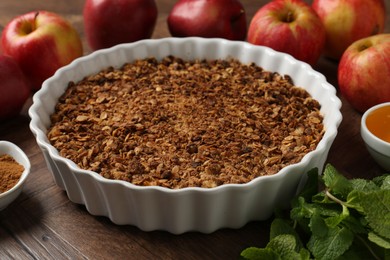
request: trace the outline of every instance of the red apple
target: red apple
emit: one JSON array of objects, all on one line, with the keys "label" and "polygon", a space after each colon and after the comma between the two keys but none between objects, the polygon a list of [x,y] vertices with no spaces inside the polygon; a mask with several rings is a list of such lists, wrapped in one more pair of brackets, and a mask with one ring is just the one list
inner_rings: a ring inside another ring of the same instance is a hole
[{"label": "red apple", "polygon": [[83,11],[84,24],[86,37],[91,49],[94,50],[111,47],[118,44],[132,42],[144,39],[150,38],[153,32],[156,22],[158,14],[157,6],[154,0],[118,0],[114,1],[110,0],[86,0]]},{"label": "red apple", "polygon": [[3,53],[13,57],[17,62],[26,76],[34,91],[40,89],[42,82],[49,77],[52,76],[57,69],[69,63],[76,58],[83,54],[82,45],[79,35],[69,22],[57,14],[45,11],[35,11],[17,17],[7,24],[2,33],[2,43]]},{"label": "red apple", "polygon": [[247,28],[246,16],[244,8],[240,1],[236,0],[179,0],[173,7],[167,19],[168,27],[172,36],[177,37],[184,37],[195,36],[209,38],[223,38],[231,40],[244,40],[246,36]]},{"label": "red apple", "polygon": [[21,110],[27,99],[29,98],[31,90],[23,73],[21,69],[17,63],[12,57],[5,55],[0,54],[0,120],[4,120],[17,115]]},{"label": "red apple", "polygon": [[262,45],[270,47],[278,51],[285,52],[295,57],[295,58],[313,65],[317,62],[322,53],[325,42],[325,29],[320,19],[313,9],[307,4],[301,0],[274,0],[263,6],[258,10],[252,19],[248,31],[248,42],[258,45]]},{"label": "red apple", "polygon": [[376,34],[383,33],[385,21],[385,5],[383,0],[314,0],[312,4],[313,9],[317,12],[325,27],[326,31],[326,42],[324,50],[325,55],[331,58],[338,60],[348,46],[357,40],[363,38]]},{"label": "red apple", "polygon": [[358,111],[363,112],[369,108],[377,104],[390,101],[390,34],[380,34],[368,37],[359,40],[351,44],[345,51],[340,60],[338,70],[338,83],[340,92],[351,105]]}]

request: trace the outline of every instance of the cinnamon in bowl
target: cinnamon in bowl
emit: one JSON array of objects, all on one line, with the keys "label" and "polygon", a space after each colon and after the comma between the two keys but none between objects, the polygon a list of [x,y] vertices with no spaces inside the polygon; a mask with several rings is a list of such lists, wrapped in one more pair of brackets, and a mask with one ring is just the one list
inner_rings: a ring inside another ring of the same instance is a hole
[{"label": "cinnamon in bowl", "polygon": [[0,194],[9,190],[17,184],[17,183],[20,179],[24,170],[24,168],[22,165],[15,161],[15,159],[11,156],[7,154],[2,154],[4,155],[0,155]]},{"label": "cinnamon in bowl", "polygon": [[5,141],[0,141],[0,210],[3,210],[5,208],[19,196],[22,191],[25,181],[30,171],[31,165],[29,160],[25,153],[17,146],[11,142]]}]

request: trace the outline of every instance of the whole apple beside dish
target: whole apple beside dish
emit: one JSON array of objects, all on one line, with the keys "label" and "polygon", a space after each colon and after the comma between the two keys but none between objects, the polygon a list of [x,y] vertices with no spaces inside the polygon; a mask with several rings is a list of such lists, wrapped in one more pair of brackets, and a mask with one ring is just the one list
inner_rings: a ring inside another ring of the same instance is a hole
[{"label": "whole apple beside dish", "polygon": [[338,70],[338,83],[340,92],[351,105],[358,111],[363,112],[369,108],[377,104],[390,101],[390,34],[380,34],[368,37],[359,40],[350,45],[345,51],[340,60]]},{"label": "whole apple beside dish", "polygon": [[320,19],[313,9],[306,3],[301,0],[274,0],[263,6],[256,12],[249,26],[247,39],[250,43],[267,46],[279,51],[287,53],[302,61],[306,62],[312,65],[316,64],[322,53],[325,42],[325,29]]},{"label": "whole apple beside dish", "polygon": [[246,16],[244,8],[242,4],[239,0],[179,0],[173,7],[167,19],[168,27],[171,35],[175,37],[184,37],[195,36],[209,38],[223,38],[231,40],[243,40],[246,38],[247,26]]},{"label": "whole apple beside dish", "polygon": [[153,32],[156,22],[158,14],[157,6],[154,0],[86,0],[83,11],[84,24],[87,41],[92,50],[94,50],[111,47],[118,44],[123,43],[133,42],[138,40],[150,38]]},{"label": "whole apple beside dish", "polygon": [[312,6],[322,20],[326,30],[326,42],[324,52],[326,56],[338,60],[348,46],[357,40],[363,38],[376,34],[383,33],[384,29],[385,19],[386,14],[384,0],[314,0]]},{"label": "whole apple beside dish", "polygon": [[16,115],[20,112],[27,99],[30,97],[31,90],[23,73],[21,69],[17,63],[12,57],[5,55],[0,54],[0,120],[7,119]]},{"label": "whole apple beside dish", "polygon": [[69,22],[57,14],[45,11],[34,11],[19,16],[10,21],[3,30],[1,38],[3,53],[14,58],[21,68],[30,84],[33,91],[40,89],[43,81],[54,74],[57,69],[69,63],[78,57],[82,56],[83,52],[82,44],[78,33]]}]

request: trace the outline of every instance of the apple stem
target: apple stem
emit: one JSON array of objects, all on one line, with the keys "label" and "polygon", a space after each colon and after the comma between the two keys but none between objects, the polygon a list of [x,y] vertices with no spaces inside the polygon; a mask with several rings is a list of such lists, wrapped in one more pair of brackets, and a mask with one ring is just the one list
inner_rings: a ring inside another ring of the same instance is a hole
[{"label": "apple stem", "polygon": [[231,22],[232,24],[237,21],[239,20],[242,15],[245,15],[245,12],[242,8],[238,14],[231,17]]},{"label": "apple stem", "polygon": [[294,13],[290,11],[287,13],[286,20],[284,20],[288,23],[292,22],[293,20],[294,22]]},{"label": "apple stem", "polygon": [[295,15],[294,11],[293,11],[289,9],[286,10],[282,13],[280,15],[280,20],[285,23],[290,23],[294,21],[295,19]]},{"label": "apple stem", "polygon": [[373,45],[369,44],[363,44],[358,47],[358,51],[361,52],[371,47]]},{"label": "apple stem", "polygon": [[32,31],[35,31],[37,26],[36,25],[36,21],[39,14],[39,12],[36,12],[34,17],[34,21],[32,25],[32,29],[31,27]]}]

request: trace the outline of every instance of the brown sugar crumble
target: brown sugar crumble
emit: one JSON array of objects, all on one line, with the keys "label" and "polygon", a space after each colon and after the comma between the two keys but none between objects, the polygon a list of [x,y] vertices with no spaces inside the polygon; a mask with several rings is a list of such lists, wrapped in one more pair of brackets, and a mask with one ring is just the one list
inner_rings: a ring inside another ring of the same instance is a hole
[{"label": "brown sugar crumble", "polygon": [[230,183],[246,183],[259,176],[275,174],[285,166],[299,162],[303,156],[316,148],[324,133],[323,118],[319,111],[321,105],[302,88],[295,86],[290,77],[267,71],[253,63],[245,65],[234,59],[220,60],[196,60],[186,61],[169,55],[160,61],[154,58],[140,59],[116,69],[111,67],[76,83],[70,82],[66,91],[60,98],[51,117],[52,124],[47,134],[50,141],[59,151],[60,155],[71,160],[83,169],[94,171],[106,178],[123,180],[138,185],[156,185],[176,189],[186,187],[213,187]]},{"label": "brown sugar crumble", "polygon": [[0,155],[0,193],[6,192],[7,191],[16,185],[16,184],[19,180],[24,170],[24,167],[17,162],[15,160],[13,157],[7,154],[4,154]]}]

